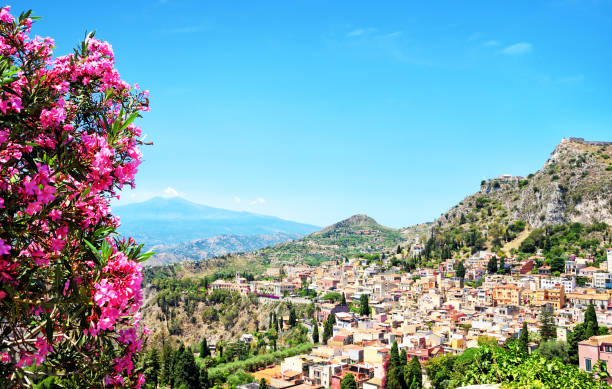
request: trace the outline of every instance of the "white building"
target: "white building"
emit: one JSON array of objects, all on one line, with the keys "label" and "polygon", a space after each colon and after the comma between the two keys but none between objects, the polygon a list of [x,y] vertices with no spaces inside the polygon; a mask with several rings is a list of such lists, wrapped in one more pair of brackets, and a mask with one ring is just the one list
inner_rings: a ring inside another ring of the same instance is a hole
[{"label": "white building", "polygon": [[612,289],[612,273],[597,272],[593,274],[592,285],[594,288],[607,289]]},{"label": "white building", "polygon": [[412,255],[416,257],[420,255],[421,255],[424,250],[424,246],[420,244],[414,244],[411,249],[412,253]]},{"label": "white building", "polygon": [[574,291],[576,287],[576,281],[575,277],[566,277],[568,278],[560,277],[554,277],[548,278],[540,278],[540,289],[551,289],[555,288],[555,285],[563,285],[566,293],[570,293]]}]

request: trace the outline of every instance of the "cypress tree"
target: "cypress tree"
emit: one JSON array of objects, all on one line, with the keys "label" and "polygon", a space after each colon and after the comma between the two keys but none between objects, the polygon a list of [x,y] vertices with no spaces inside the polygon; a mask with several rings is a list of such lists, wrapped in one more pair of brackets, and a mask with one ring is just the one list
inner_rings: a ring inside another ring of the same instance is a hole
[{"label": "cypress tree", "polygon": [[494,256],[489,259],[487,266],[487,270],[489,274],[493,274],[497,273],[498,266],[497,265],[497,258]]},{"label": "cypress tree", "polygon": [[522,350],[526,353],[528,352],[528,348],[529,336],[527,326],[527,324],[524,320],[522,327],[519,337],[518,341],[521,349]]},{"label": "cypress tree", "polygon": [[400,354],[399,361],[400,359],[400,366],[404,367],[405,366],[406,366],[408,362],[407,361],[407,354],[405,349],[402,349],[401,353]]},{"label": "cypress tree", "polygon": [[313,331],[312,340],[314,344],[320,343],[319,342],[319,331],[318,324],[317,322],[313,320]]},{"label": "cypress tree", "polygon": [[592,326],[594,331],[594,335],[598,335],[599,329],[598,322],[595,309],[593,304],[589,304],[585,313],[584,320],[584,321],[587,325],[587,329],[589,323],[592,323]]},{"label": "cypress tree", "polygon": [[456,271],[456,276],[461,279],[463,280],[465,277],[466,270],[464,266],[463,261],[460,261],[458,264]]},{"label": "cypress tree", "polygon": [[162,368],[161,373],[159,378],[159,382],[161,386],[171,385],[171,381],[173,368],[173,356],[174,354],[172,348],[169,344],[165,344],[163,348],[162,357]]},{"label": "cypress tree", "polygon": [[347,306],[347,304],[344,292],[342,294],[341,305],[343,306]]},{"label": "cypress tree", "polygon": [[279,329],[278,324],[276,313],[273,313],[273,329],[278,332]]},{"label": "cypress tree", "polygon": [[333,326],[336,322],[334,313],[330,313],[327,318],[325,322],[323,336],[323,343],[327,345],[327,341],[333,336]]},{"label": "cypress tree", "polygon": [[175,354],[175,362],[173,368],[173,382],[172,387],[184,385],[191,389],[198,389],[200,372],[195,363],[195,359],[193,354],[189,349],[185,349],[183,345],[181,345]]},{"label": "cypress tree", "polygon": [[368,316],[370,315],[370,311],[368,295],[363,293],[360,297],[360,307],[359,311],[360,315]]},{"label": "cypress tree", "polygon": [[157,348],[152,348],[149,353],[145,356],[144,363],[144,373],[146,380],[146,382],[154,388],[157,388],[158,383],[160,374],[160,361],[159,354]]},{"label": "cypress tree", "polygon": [[267,389],[267,384],[265,378],[261,378],[260,382],[259,380],[259,385],[258,389]]},{"label": "cypress tree", "polygon": [[406,384],[410,383],[410,388],[422,388],[422,371],[420,363],[417,357],[413,356],[409,363],[405,368],[404,372],[404,376]]},{"label": "cypress tree", "polygon": [[391,348],[390,355],[390,367],[397,367],[401,366],[401,362],[397,343],[398,342],[394,341]]},{"label": "cypress tree", "polygon": [[589,339],[590,337],[598,335],[597,328],[597,324],[592,321],[589,321],[587,324],[585,332],[585,339]]},{"label": "cypress tree", "polygon": [[505,264],[505,260],[502,256],[500,259],[498,273],[500,274],[504,274],[506,273]]},{"label": "cypress tree", "polygon": [[292,329],[297,323],[297,318],[295,310],[296,309],[292,306],[291,306],[289,314],[289,325]]},{"label": "cypress tree", "polygon": [[210,352],[209,347],[208,347],[206,338],[203,338],[200,344],[200,357],[203,358],[210,355]]},{"label": "cypress tree", "polygon": [[540,333],[542,341],[545,342],[549,340],[554,340],[556,337],[556,328],[553,317],[551,312],[547,311],[543,311],[540,316]]},{"label": "cypress tree", "polygon": [[401,365],[400,356],[398,350],[397,342],[394,341],[391,348],[390,354],[390,358],[386,374],[387,378],[386,387],[388,389],[405,389],[405,384],[402,363]]}]

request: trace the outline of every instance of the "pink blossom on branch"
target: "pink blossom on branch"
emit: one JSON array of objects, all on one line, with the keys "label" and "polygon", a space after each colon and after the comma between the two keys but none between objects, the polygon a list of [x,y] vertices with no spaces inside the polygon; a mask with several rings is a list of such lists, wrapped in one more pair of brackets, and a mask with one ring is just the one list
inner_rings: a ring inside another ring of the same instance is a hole
[{"label": "pink blossom on branch", "polygon": [[[133,240],[122,240],[112,235],[119,222],[111,213],[110,201],[124,185],[132,186],[141,160],[141,131],[132,121],[143,111],[148,111],[148,92],[131,86],[121,78],[114,66],[114,55],[111,45],[90,35],[74,54],[53,58],[54,41],[50,38],[29,37],[32,20],[29,12],[17,17],[11,15],[9,6],[0,9],[0,79],[5,80],[0,95],[0,241],[0,317],[18,319],[0,321],[0,331],[14,340],[0,344],[0,374],[0,386],[23,386],[23,371],[33,365],[45,367],[38,373],[60,371],[73,387],[142,386],[144,377],[134,372],[134,357],[141,349],[140,335],[147,330],[141,326],[138,311],[142,303],[142,267],[139,262],[147,257]],[[66,351],[72,363],[56,365]],[[70,369],[80,372],[72,375]]]}]

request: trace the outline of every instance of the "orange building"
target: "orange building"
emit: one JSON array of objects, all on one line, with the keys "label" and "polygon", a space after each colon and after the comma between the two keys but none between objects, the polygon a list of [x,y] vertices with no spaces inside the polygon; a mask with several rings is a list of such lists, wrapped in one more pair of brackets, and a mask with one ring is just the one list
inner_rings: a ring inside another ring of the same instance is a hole
[{"label": "orange building", "polygon": [[512,284],[503,285],[503,286],[492,288],[492,299],[495,305],[520,305],[522,288]]},{"label": "orange building", "polygon": [[523,299],[525,304],[539,305],[552,304],[555,310],[563,308],[566,304],[566,297],[563,285],[557,284],[554,288],[550,289],[539,289],[535,291],[527,292],[523,293]]}]

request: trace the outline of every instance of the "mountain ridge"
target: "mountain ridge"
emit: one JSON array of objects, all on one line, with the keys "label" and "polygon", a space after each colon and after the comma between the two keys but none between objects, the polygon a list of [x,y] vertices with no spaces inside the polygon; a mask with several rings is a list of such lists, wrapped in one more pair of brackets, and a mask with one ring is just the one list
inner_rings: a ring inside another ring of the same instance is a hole
[{"label": "mountain ridge", "polygon": [[288,234],[280,233],[247,236],[235,235],[219,235],[207,238],[193,240],[189,242],[166,245],[154,246],[150,249],[156,253],[153,257],[144,264],[147,266],[156,266],[165,265],[186,260],[194,260],[199,261],[208,259],[213,257],[256,250],[301,238],[304,235],[294,234]]},{"label": "mountain ridge", "polygon": [[548,224],[556,224],[570,222],[590,223],[600,221],[612,224],[612,146],[603,142],[588,143],[580,138],[565,138],[557,145],[541,169],[526,177],[505,175],[483,181],[479,191],[466,197],[458,204],[445,213],[434,222],[439,225],[452,224],[452,220],[470,211],[469,204],[477,205],[478,198],[486,198],[499,201],[507,212],[508,221],[524,220],[530,226],[536,228]]},{"label": "mountain ridge", "polygon": [[434,221],[426,233],[421,235],[420,241],[426,243],[425,252],[428,256],[430,249],[447,259],[452,253],[458,254],[470,250],[490,249],[494,251],[516,248],[528,236],[527,232],[550,226],[574,223],[589,225],[600,223],[612,224],[612,142],[591,142],[578,138],[566,138],[559,143],[539,170],[525,177],[505,175],[482,181],[479,191],[469,195]]},{"label": "mountain ridge", "polygon": [[304,236],[321,228],[320,227],[288,220],[276,217],[241,211],[234,211],[195,203],[179,197],[165,198],[155,197],[146,201],[114,207],[115,214],[119,216],[121,221],[120,233],[130,236],[149,247],[162,244],[184,243],[198,239],[203,239],[221,235],[254,236],[279,233]]}]

